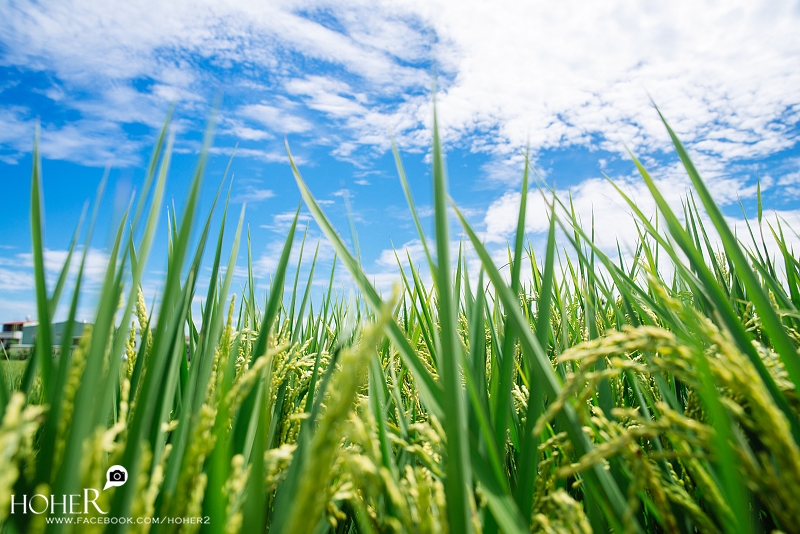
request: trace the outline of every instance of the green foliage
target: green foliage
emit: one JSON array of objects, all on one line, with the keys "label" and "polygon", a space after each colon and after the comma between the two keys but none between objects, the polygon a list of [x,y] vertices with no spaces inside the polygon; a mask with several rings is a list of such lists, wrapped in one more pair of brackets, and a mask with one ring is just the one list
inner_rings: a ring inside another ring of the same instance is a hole
[{"label": "green foliage", "polygon": [[[543,257],[537,257],[524,235],[529,169],[525,168],[517,230],[506,271],[496,263],[457,207],[453,207],[469,242],[452,261],[446,174],[435,118],[433,140],[434,238],[425,237],[398,152],[394,150],[400,181],[426,254],[424,267],[398,261],[400,282],[389,300],[383,300],[314,197],[292,160],[291,166],[306,207],[337,253],[323,296],[311,298],[319,249],[304,263],[305,233],[298,263],[290,266],[300,207],[288,234],[265,301],[258,300],[248,238],[248,277],[238,297],[230,293],[244,222],[242,209],[229,251],[223,250],[229,221],[226,200],[219,229],[210,228],[225,179],[208,214],[199,213],[199,195],[210,131],[182,212],[169,209],[168,270],[159,300],[148,305],[139,287],[161,213],[172,148],[166,124],[160,132],[143,191],[117,229],[93,324],[75,348],[54,359],[50,338],[40,334],[31,359],[0,362],[0,528],[5,532],[147,531],[368,533],[387,532],[743,532],[792,531],[800,522],[800,400],[797,395],[800,291],[800,268],[781,227],[765,221],[758,188],[758,235],[749,227],[750,246],[734,236],[676,135],[667,127],[695,189],[678,217],[641,164],[633,158],[659,208],[658,220],[649,219],[624,192],[640,233],[632,258],[612,258],[594,244],[595,227],[583,228],[569,201],[548,194],[550,225]],[[200,523],[66,524],[49,521],[59,514],[9,514],[11,495],[69,494],[103,486],[107,467],[125,465],[130,477],[125,485],[103,491],[96,503],[112,517],[151,518],[208,517]],[[38,314],[45,333],[57,309],[81,232],[77,230],[55,286],[48,290],[44,269],[44,222],[38,154],[35,150],[31,197],[31,225]],[[103,191],[101,185],[87,231],[67,314],[72,324],[79,304],[86,256]],[[207,246],[217,236],[200,316],[191,314]],[[357,291],[355,300],[335,291],[335,265],[347,268]],[[763,228],[778,243],[779,258],[769,256]],[[467,258],[475,253],[480,272],[469,272]],[[563,252],[556,249],[559,235],[568,243]]]}]

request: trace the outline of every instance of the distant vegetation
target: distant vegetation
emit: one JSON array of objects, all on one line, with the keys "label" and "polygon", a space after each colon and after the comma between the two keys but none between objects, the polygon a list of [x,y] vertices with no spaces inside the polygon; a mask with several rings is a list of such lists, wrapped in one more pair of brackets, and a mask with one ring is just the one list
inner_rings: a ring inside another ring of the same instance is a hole
[{"label": "distant vegetation", "polygon": [[[760,195],[758,219],[741,242],[732,233],[677,138],[668,130],[695,189],[675,214],[637,160],[636,164],[660,209],[658,224],[620,191],[636,219],[641,236],[632,257],[609,257],[593,244],[594,228],[583,228],[565,201],[544,190],[552,210],[546,249],[537,255],[523,237],[529,181],[525,170],[516,238],[509,248],[510,267],[501,272],[471,227],[455,208],[481,272],[468,272],[465,248],[451,259],[447,187],[439,138],[434,119],[433,162],[435,240],[425,239],[397,153],[398,172],[427,255],[422,266],[406,266],[399,251],[400,284],[390,299],[381,299],[292,164],[304,202],[359,290],[354,301],[334,292],[334,265],[324,298],[310,298],[316,255],[307,279],[288,266],[298,219],[292,223],[265,302],[259,298],[248,258],[248,280],[238,297],[230,289],[245,213],[239,216],[231,250],[222,250],[229,214],[217,229],[197,210],[208,139],[181,216],[170,211],[169,265],[156,313],[152,317],[139,287],[161,212],[172,147],[165,125],[158,139],[141,196],[119,227],[93,324],[70,356],[54,360],[47,327],[60,304],[73,322],[81,295],[86,251],[70,255],[54,288],[45,287],[39,157],[34,153],[31,224],[40,333],[33,358],[17,379],[0,372],[0,455],[0,524],[5,532],[68,530],[63,524],[46,524],[47,514],[10,514],[10,495],[61,495],[104,486],[107,466],[122,464],[131,477],[125,485],[103,491],[96,503],[113,518],[203,518],[200,524],[132,524],[129,530],[269,533],[481,532],[794,532],[800,524],[800,403],[795,386],[800,383],[800,267],[784,236],[793,230],[762,221]],[[214,268],[202,294],[196,280],[208,248]],[[78,263],[75,291],[62,295],[70,263]],[[75,526],[74,531],[124,530],[119,524]],[[770,256],[763,234],[774,235],[782,254]],[[204,297],[201,318],[190,313],[194,296]],[[135,350],[130,328],[141,329],[141,345]],[[556,250],[557,234],[568,242],[567,250]],[[88,244],[96,221],[92,215],[84,242]],[[428,268],[434,285],[423,284]]]},{"label": "distant vegetation", "polygon": [[17,360],[27,360],[31,355],[34,349],[27,347],[22,347],[12,346],[2,350],[4,351],[0,355],[0,359]]}]

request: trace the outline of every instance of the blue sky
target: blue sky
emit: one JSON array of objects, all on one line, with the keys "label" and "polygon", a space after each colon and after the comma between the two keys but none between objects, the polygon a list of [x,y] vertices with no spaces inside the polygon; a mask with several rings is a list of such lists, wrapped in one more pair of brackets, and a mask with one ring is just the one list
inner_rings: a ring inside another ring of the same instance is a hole
[{"label": "blue sky", "polygon": [[[635,233],[621,202],[601,176],[607,173],[650,209],[654,210],[626,155],[626,146],[643,159],[676,205],[688,187],[649,98],[654,99],[689,148],[701,172],[734,225],[742,224],[739,198],[753,215],[756,179],[761,178],[766,206],[800,230],[800,41],[794,36],[800,24],[800,2],[585,2],[569,1],[532,6],[529,2],[425,1],[148,2],[0,1],[0,184],[4,193],[0,221],[0,321],[34,316],[28,213],[33,132],[37,120],[41,125],[48,261],[52,275],[63,256],[85,200],[91,199],[107,165],[111,176],[100,218],[111,222],[141,183],[154,138],[171,104],[175,103],[176,154],[170,175],[168,195],[180,208],[214,101],[220,101],[215,139],[204,188],[204,207],[208,207],[234,145],[239,147],[232,166],[234,212],[245,202],[258,275],[265,281],[299,197],[287,163],[283,139],[287,139],[310,187],[344,235],[349,235],[343,197],[349,195],[366,269],[383,288],[396,276],[390,248],[407,246],[416,259],[420,251],[389,151],[390,134],[397,140],[427,230],[431,231],[429,164],[432,72],[436,63],[438,111],[447,152],[451,193],[499,256],[513,231],[524,149],[529,144],[535,170],[562,193],[570,190],[585,221],[594,214],[601,246],[630,242]],[[165,260],[166,230],[154,248],[144,286],[148,296],[156,294]],[[97,281],[103,270],[109,237],[107,224],[91,244],[90,279]],[[534,201],[527,223],[534,245],[547,225],[543,205]],[[332,251],[322,244],[320,272],[330,263]],[[313,223],[309,230],[312,246],[320,236]]]}]

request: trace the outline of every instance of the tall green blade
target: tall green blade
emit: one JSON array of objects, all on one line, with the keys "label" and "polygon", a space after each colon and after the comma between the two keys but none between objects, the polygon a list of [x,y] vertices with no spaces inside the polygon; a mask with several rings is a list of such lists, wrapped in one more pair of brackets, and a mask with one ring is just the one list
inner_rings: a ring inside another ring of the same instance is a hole
[{"label": "tall green blade", "polygon": [[[284,283],[300,211],[299,205],[291,225],[277,266],[271,283],[269,296],[258,335],[250,354],[250,365],[267,354],[267,342],[275,324],[284,294]],[[243,402],[235,421],[233,429],[233,449],[237,452],[242,452],[249,446],[248,437],[254,436],[253,424],[257,424],[258,419],[253,419],[253,411],[256,405],[259,388],[253,388]]]},{"label": "tall green blade", "polygon": [[[303,180],[292,158],[287,145],[287,150],[294,175],[302,196],[309,210],[322,231],[326,236],[361,291],[363,296],[371,308],[375,310],[380,309],[382,301],[378,294],[364,273],[358,261],[351,254],[321,209]],[[390,321],[387,326],[389,337],[398,349],[404,361],[411,371],[413,375],[422,400],[429,410],[438,416],[443,416],[441,400],[441,388],[434,380],[411,346],[401,330],[395,321]]]},{"label": "tall green blade", "polygon": [[[691,282],[697,298],[705,298],[718,312],[722,323],[730,332],[740,350],[747,355],[772,395],[775,402],[790,422],[795,441],[800,443],[800,423],[795,413],[789,405],[784,394],[778,387],[752,343],[752,337],[745,329],[723,290],[705,263],[701,252],[697,250],[652,179],[637,158],[631,154],[632,158],[666,221],[670,234],[688,258],[697,278],[692,277],[685,269],[682,276]],[[675,266],[682,270],[683,264],[675,252],[650,224],[633,201],[629,198],[617,187],[618,191],[632,208],[654,238],[662,243],[673,258]]]},{"label": "tall green blade", "polygon": [[[659,115],[669,134],[684,166],[707,212],[719,234],[725,248],[726,253],[736,267],[736,274],[742,281],[746,289],[748,298],[752,301],[761,319],[764,331],[769,337],[776,351],[780,356],[793,383],[800,384],[800,357],[794,344],[781,323],[779,318],[740,247],[738,241],[732,233],[721,212],[704,183],[682,144],[659,110]],[[761,218],[760,195],[759,196],[759,219]]]},{"label": "tall green blade", "polygon": [[42,393],[44,403],[49,403],[52,392],[51,385],[51,379],[53,363],[53,349],[51,337],[51,312],[48,300],[44,259],[44,236],[43,203],[41,187],[41,166],[39,150],[39,130],[37,125],[34,142],[33,161],[33,171],[31,181],[31,236],[38,323],[35,345],[35,358],[26,370],[24,390],[28,392],[33,380],[34,370],[38,367],[42,383]]},{"label": "tall green blade", "polygon": [[[515,359],[516,334],[512,323],[507,320],[503,339],[502,358],[500,368],[500,376],[495,403],[494,421],[495,425],[495,440],[504,448],[507,439],[512,396],[512,382]],[[521,272],[523,243],[524,238],[529,176],[529,163],[528,154],[526,154],[515,239],[514,256],[511,265],[511,279],[510,283],[511,291],[517,296],[520,291],[520,276]]]},{"label": "tall green blade", "polygon": [[463,349],[457,331],[456,305],[451,287],[449,251],[450,246],[447,207],[447,184],[438,130],[437,116],[434,108],[433,129],[433,163],[434,209],[437,258],[437,288],[441,351],[439,370],[444,391],[442,406],[445,416],[444,426],[447,437],[447,454],[445,488],[449,524],[452,532],[471,533],[473,529],[471,518],[472,483],[467,445],[466,413],[459,365]]},{"label": "tall green blade", "polygon": [[[47,419],[44,424],[40,454],[41,461],[37,465],[37,481],[52,483],[52,473],[54,468],[53,463],[53,453],[56,442],[58,429],[61,421],[63,391],[72,360],[72,355],[68,345],[67,350],[62,349],[59,365],[55,381],[51,404]],[[72,334],[74,327],[81,291],[84,271],[96,220],[107,178],[107,173],[99,184],[81,259],[76,276],[75,285],[68,315],[67,322],[62,335],[62,345],[65,341],[71,345]]]},{"label": "tall green blade", "polygon": [[[527,321],[516,303],[517,299],[505,282],[501,274],[493,262],[490,255],[460,211],[454,207],[461,222],[482,262],[487,274],[492,282],[498,297],[506,308],[508,320],[513,322],[517,330],[523,351],[536,381],[550,398],[556,398],[561,390],[561,385],[544,351],[529,328]],[[612,526],[619,530],[625,522],[628,507],[625,498],[610,473],[598,464],[583,473],[588,489],[600,503],[607,518]],[[576,453],[580,456],[591,453],[593,446],[586,435],[571,404],[566,404],[557,416],[557,420],[567,434]],[[642,531],[638,523],[633,523],[637,532]]]},{"label": "tall green blade", "polygon": [[[515,497],[523,517],[530,517],[533,502],[539,454],[538,447],[540,441],[539,436],[534,435],[533,430],[536,421],[543,411],[544,389],[539,383],[533,382],[530,389],[525,428],[520,446],[520,465],[518,471],[516,492]],[[538,344],[546,351],[550,336],[550,318],[553,289],[555,250],[555,199],[552,204],[545,259],[545,266],[539,298],[537,303],[538,315],[536,323],[536,336]]]}]

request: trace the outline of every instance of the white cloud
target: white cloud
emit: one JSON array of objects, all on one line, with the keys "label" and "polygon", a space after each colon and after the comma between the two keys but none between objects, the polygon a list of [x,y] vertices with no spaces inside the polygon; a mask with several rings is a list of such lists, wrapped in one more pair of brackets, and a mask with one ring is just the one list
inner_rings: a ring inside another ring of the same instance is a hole
[{"label": "white cloud", "polygon": [[[5,298],[13,295],[14,299],[0,298],[0,319],[22,318],[27,315],[36,316],[36,311],[32,253],[26,252],[7,256],[0,256],[0,292]],[[91,316],[94,300],[105,276],[109,259],[107,253],[90,247],[84,267],[82,297],[79,312],[81,317]],[[52,291],[68,255],[68,250],[55,250],[45,249],[44,254],[45,273],[48,290]],[[70,296],[80,263],[83,250],[78,246],[73,254],[64,294]],[[56,317],[60,320],[66,317],[70,297],[62,298]]]},{"label": "white cloud", "polygon": [[[56,157],[70,158],[74,153],[96,153],[95,162],[127,159],[112,148],[124,135],[112,126],[134,122],[158,126],[169,103],[179,98],[184,115],[207,116],[206,103],[217,88],[237,94],[236,111],[224,131],[246,141],[267,140],[271,134],[306,133],[344,159],[351,158],[363,146],[386,150],[390,130],[405,149],[427,149],[430,137],[430,57],[435,56],[439,72],[439,116],[445,141],[492,153],[500,159],[517,158],[519,148],[530,142],[534,150],[582,144],[622,153],[623,142],[639,153],[667,149],[669,141],[648,99],[648,91],[697,158],[718,158],[723,166],[734,160],[763,157],[795,145],[800,117],[800,42],[794,37],[800,21],[799,2],[697,2],[685,0],[663,3],[623,0],[587,3],[576,0],[533,6],[520,0],[498,6],[476,0],[407,0],[392,2],[287,0],[280,2],[98,2],[70,0],[40,4],[5,0],[0,30],[4,52],[0,63],[54,73],[57,80],[49,97],[84,114],[84,121],[53,131],[48,149]],[[10,162],[28,148],[0,138],[2,158]],[[19,139],[22,125],[0,118]],[[263,157],[268,151],[241,152],[243,156]],[[110,131],[114,142],[103,144]]]},{"label": "white cloud", "polygon": [[274,131],[281,134],[286,134],[306,132],[312,128],[312,124],[304,119],[293,115],[283,109],[262,103],[246,105],[239,109],[239,114],[244,117],[248,118],[260,123]]},{"label": "white cloud", "polygon": [[[594,242],[603,252],[616,259],[618,244],[626,262],[630,262],[639,235],[632,209],[608,180],[593,177],[568,190],[559,190],[557,193],[562,202],[569,202],[570,194],[575,213],[584,231],[590,235],[594,225]],[[508,192],[491,204],[483,219],[483,238],[490,244],[505,246],[513,239],[519,211],[520,193]],[[749,222],[760,248],[764,245],[772,258],[781,257],[781,251],[768,225],[776,229],[779,222],[783,226],[788,248],[795,251],[800,250],[800,237],[792,230],[800,227],[800,209],[765,210],[763,222],[763,245],[755,216]],[[538,255],[544,252],[544,237],[549,225],[550,192],[545,199],[537,189],[529,191],[525,229]],[[686,201],[691,184],[679,168],[675,166],[663,173],[667,176],[655,181],[660,191],[677,217],[683,221],[683,208],[681,203]],[[642,179],[624,176],[615,178],[615,183],[629,197],[652,223],[656,223],[656,204]],[[742,216],[727,216],[727,223],[746,249],[753,248],[747,224]],[[723,250],[719,235],[697,199],[703,225],[715,250]],[[572,247],[561,229],[557,226],[558,249],[566,248],[568,254],[572,256]],[[728,197],[737,191],[735,180],[718,179],[715,184],[718,189],[729,187]],[[671,259],[662,253],[659,268],[668,271],[672,269]],[[569,221],[569,215],[557,204],[556,211],[561,221]],[[660,232],[666,237],[667,232],[663,218],[659,215]],[[497,249],[496,261],[503,261],[501,249]],[[762,184],[770,185],[772,180],[766,176]],[[780,270],[783,261],[777,261]],[[715,196],[726,197],[723,192]]]},{"label": "white cloud", "polygon": [[789,173],[782,176],[778,181],[778,185],[794,185],[800,183],[800,170],[795,172]]},{"label": "white cloud", "polygon": [[[536,5],[518,0],[497,5],[477,0],[324,1],[288,0],[269,2],[217,0],[158,2],[108,2],[65,0],[40,3],[0,0],[0,65],[45,72],[53,86],[39,91],[61,110],[81,117],[68,123],[42,123],[42,155],[96,166],[138,164],[143,141],[130,139],[125,125],[159,126],[170,103],[179,101],[177,131],[187,131],[206,119],[214,92],[221,89],[232,104],[221,112],[220,133],[243,141],[237,156],[268,162],[288,162],[279,137],[298,134],[356,164],[388,148],[390,131],[404,150],[425,151],[431,143],[430,58],[435,57],[439,74],[437,101],[443,137],[448,144],[493,155],[481,175],[496,183],[519,183],[523,147],[530,143],[534,158],[544,149],[581,145],[622,154],[625,144],[645,158],[669,149],[669,140],[648,98],[650,94],[686,144],[718,202],[727,205],[755,194],[754,183],[729,172],[732,164],[775,154],[797,144],[800,113],[800,42],[795,35],[800,24],[800,2],[700,2],[685,0],[661,3],[632,0],[589,2],[574,0]],[[571,189],[576,210],[586,226],[594,219],[598,244],[607,249],[634,242],[637,232],[624,202],[607,182],[598,177],[578,183]],[[31,149],[36,110],[0,105],[0,161],[14,162]],[[519,194],[510,191],[496,198],[482,216],[485,240],[503,245],[515,229]],[[659,168],[656,178],[676,208],[689,183],[676,164]],[[762,184],[792,201],[800,197],[800,179],[794,168]],[[655,211],[651,197],[638,178],[615,177],[649,215]],[[546,203],[533,192],[525,228],[534,233],[546,230]],[[29,280],[29,267],[0,265],[0,289],[14,288]],[[252,185],[242,189],[236,200],[265,201],[273,190]],[[280,243],[268,247],[256,262],[261,274],[274,268]],[[269,228],[284,232],[293,213],[277,216]],[[395,261],[382,254],[375,266],[381,276]],[[0,92],[15,86],[15,82],[0,82]],[[213,148],[212,153],[229,153],[230,148]]]},{"label": "white cloud", "polygon": [[[237,147],[235,154],[236,157],[245,157],[260,160],[269,163],[280,163],[289,164],[289,159],[285,152],[263,149],[257,149]],[[221,154],[229,157],[233,151],[233,147],[210,147],[209,152],[213,154]],[[292,157],[297,165],[303,165],[307,163],[307,158],[293,154]]]},{"label": "white cloud", "polygon": [[[782,253],[769,227],[771,227],[778,233],[778,224],[782,227],[789,252],[796,254],[800,247],[800,237],[795,231],[800,228],[800,209],[792,210],[770,210],[764,212],[762,227],[764,239],[763,243],[772,258],[778,258],[777,265],[779,269],[783,271]],[[726,221],[748,248],[753,248],[752,241],[744,219],[736,217],[728,217]],[[748,220],[758,245],[762,247],[761,238],[757,220]]]},{"label": "white cloud", "polygon": [[402,245],[396,249],[386,249],[381,252],[376,262],[377,266],[391,270],[396,269],[398,264],[398,259],[401,264],[408,266],[409,257],[411,261],[416,266],[426,261],[422,243],[418,238]]},{"label": "white cloud", "polygon": [[789,199],[795,200],[800,198],[800,170],[785,174],[777,180],[777,186],[782,196]]},{"label": "white cloud", "polygon": [[[557,190],[558,198],[569,206],[570,198],[577,218],[589,233],[594,223],[596,244],[602,249],[609,251],[616,250],[617,242],[625,249],[633,246],[639,237],[631,208],[608,179],[598,177],[585,180],[567,190]],[[516,192],[507,192],[489,206],[483,220],[485,231],[483,236],[487,242],[506,243],[512,239],[517,225],[520,201],[520,194]],[[691,185],[688,178],[675,167],[663,169],[662,176],[655,176],[656,185],[675,213],[682,215],[681,201],[685,199]],[[544,198],[539,189],[530,189],[528,196],[525,226],[526,232],[543,233],[548,230],[552,195],[548,192]],[[647,217],[654,217],[656,210],[656,204],[641,177],[614,177],[614,182],[637,206]],[[729,186],[734,182],[730,180],[720,180],[716,185],[720,190],[725,183]],[[556,211],[564,221],[567,214],[557,204]]]},{"label": "white cloud", "polygon": [[[45,124],[40,131],[39,149],[42,156],[46,158],[66,160],[94,166],[104,166],[110,164],[117,166],[131,165],[139,162],[138,152],[141,147],[140,143],[129,140],[118,124],[110,121],[79,120],[73,123],[61,125]],[[0,160],[14,165],[23,154],[30,152],[33,148],[36,119],[28,117],[26,111],[18,108],[0,108]]]},{"label": "white cloud", "polygon": [[[300,278],[305,283],[317,246],[319,246],[315,275],[318,279],[321,275],[327,278],[331,263],[335,254],[334,249],[324,237],[314,232],[309,231],[303,252],[301,272]],[[265,282],[269,277],[273,276],[285,244],[285,235],[280,238],[270,241],[263,249],[262,253],[253,261],[253,271],[255,276],[259,278],[261,282]],[[296,234],[288,264],[287,278],[294,275],[294,271],[300,260],[302,229],[298,228],[298,233]]]},{"label": "white cloud", "polygon": [[[109,259],[108,254],[98,249],[90,248],[87,255],[83,273],[84,283],[91,285],[99,285],[103,280],[107,270]],[[55,250],[45,249],[44,254],[44,264],[49,283],[53,283],[66,262],[69,250]],[[9,259],[0,259],[0,266],[5,262],[19,268],[33,270],[33,255],[29,252],[18,254],[14,257]],[[72,257],[69,272],[71,276],[76,276],[82,257],[82,247],[76,247]],[[33,286],[29,286],[21,289],[28,289]]]},{"label": "white cloud", "polygon": [[232,136],[238,140],[251,141],[259,141],[274,138],[274,135],[263,129],[250,127],[244,124],[244,122],[240,120],[227,117],[223,121],[223,128],[220,129],[220,133]]},{"label": "white cloud", "polygon": [[363,104],[366,100],[366,96],[362,93],[357,93],[348,84],[329,77],[310,75],[302,79],[296,79],[288,81],[285,88],[292,94],[308,96],[307,105],[311,108],[335,118],[345,118],[362,115],[367,111]]},{"label": "white cloud", "polygon": [[14,269],[10,269],[5,267],[0,267],[0,290],[7,292],[25,290],[29,289],[33,287],[33,279],[32,274],[28,271]]},{"label": "white cloud", "polygon": [[246,186],[244,190],[235,196],[232,200],[234,202],[249,202],[251,203],[263,201],[274,197],[275,193],[269,189],[258,188],[251,186]]},{"label": "white cloud", "polygon": [[695,144],[695,148],[727,158],[761,156],[792,145],[797,141],[786,126],[797,123],[800,99],[800,73],[790,67],[800,55],[800,43],[792,37],[800,14],[796,4],[732,2],[721,3],[674,2],[659,4],[626,1],[595,3],[571,1],[532,7],[525,3],[504,4],[504,8],[476,1],[459,2],[416,2],[415,6],[437,30],[446,66],[456,73],[452,84],[444,88],[439,98],[441,118],[448,130],[459,132],[496,127],[499,144],[522,146],[529,138],[534,148],[590,143],[594,134],[601,134],[602,147],[619,151],[623,140],[637,150],[666,147],[667,138],[644,92],[649,91],[683,139]]},{"label": "white cloud", "polygon": [[[260,228],[272,230],[280,234],[286,235],[295,217],[296,213],[295,211],[287,211],[273,216],[273,224],[260,224]],[[310,223],[312,217],[307,213],[301,212],[298,216],[298,225],[306,225]]]},{"label": "white cloud", "polygon": [[28,316],[35,318],[36,303],[32,300],[15,298],[11,299],[0,298],[0,313],[3,321],[26,320]]}]

